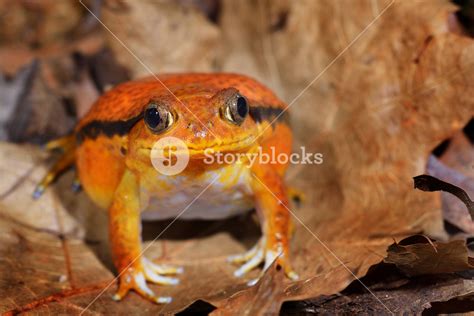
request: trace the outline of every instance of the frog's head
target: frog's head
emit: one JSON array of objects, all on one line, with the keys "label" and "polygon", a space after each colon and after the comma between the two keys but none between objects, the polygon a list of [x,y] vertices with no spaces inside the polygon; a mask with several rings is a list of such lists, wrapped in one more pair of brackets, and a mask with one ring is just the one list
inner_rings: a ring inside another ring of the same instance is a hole
[{"label": "frog's head", "polygon": [[205,153],[211,150],[215,152],[231,152],[244,151],[255,145],[255,139],[258,135],[258,126],[255,118],[251,116],[251,101],[236,88],[230,87],[215,92],[203,91],[176,94],[177,98],[170,94],[150,99],[144,107],[141,121],[136,124],[130,133],[129,138],[130,149],[131,153],[139,154],[142,159],[149,159],[150,152],[156,142],[165,137],[174,137],[184,142],[188,148],[191,159],[198,159],[204,157]]}]

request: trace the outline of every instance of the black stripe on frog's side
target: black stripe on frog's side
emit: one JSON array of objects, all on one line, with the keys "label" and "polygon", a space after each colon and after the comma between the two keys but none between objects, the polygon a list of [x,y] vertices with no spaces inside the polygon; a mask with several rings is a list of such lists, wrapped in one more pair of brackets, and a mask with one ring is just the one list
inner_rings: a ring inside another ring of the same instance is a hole
[{"label": "black stripe on frog's side", "polygon": [[76,135],[77,143],[80,144],[86,139],[96,139],[99,135],[103,135],[110,138],[114,136],[123,136],[127,134],[130,130],[137,122],[143,118],[143,113],[137,116],[127,120],[113,121],[103,121],[95,120],[90,122],[85,125],[78,131]]},{"label": "black stripe on frog's side", "polygon": [[[277,122],[281,122],[289,125],[289,113],[282,108],[272,107],[267,107],[255,105],[251,105],[249,110],[249,114],[252,119],[257,123],[261,123],[263,120],[271,122],[273,126]],[[275,120],[275,122],[272,121]]]}]

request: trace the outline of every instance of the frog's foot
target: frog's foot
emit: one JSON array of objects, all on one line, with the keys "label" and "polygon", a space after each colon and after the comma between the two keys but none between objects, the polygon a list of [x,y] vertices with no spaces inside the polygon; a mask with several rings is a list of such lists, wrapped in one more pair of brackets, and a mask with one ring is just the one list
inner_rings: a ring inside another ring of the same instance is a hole
[{"label": "frog's foot", "polygon": [[171,274],[178,274],[183,272],[183,268],[179,267],[165,266],[156,264],[146,259],[142,259],[142,264],[137,267],[130,267],[119,276],[119,286],[117,292],[112,298],[117,301],[121,300],[130,290],[134,290],[143,297],[153,302],[160,304],[170,303],[173,298],[166,296],[157,296],[147,285],[147,281],[157,284],[164,285],[174,285],[179,284],[179,279],[165,276]]},{"label": "frog's foot", "polygon": [[58,160],[54,164],[47,173],[38,184],[35,188],[33,194],[33,198],[38,199],[43,194],[47,187],[57,179],[62,173],[71,168],[72,168],[75,162],[75,139],[74,135],[70,135],[50,142],[46,145],[46,149],[51,151],[52,150],[60,149],[62,153]]},{"label": "frog's foot", "polygon": [[[154,272],[155,273],[162,275],[169,275],[182,274],[184,271],[183,267],[178,267],[166,265],[162,265],[154,263],[148,259],[144,258],[143,261],[144,267],[145,265],[145,270],[150,270]],[[179,284],[179,279],[178,282]]]},{"label": "frog's foot", "polygon": [[261,264],[264,263],[263,269],[258,278],[250,281],[247,285],[254,285],[259,280],[276,259],[278,265],[284,269],[286,276],[292,280],[298,280],[298,275],[293,270],[289,264],[287,257],[282,252],[278,253],[267,246],[265,238],[262,237],[257,243],[257,244],[248,251],[243,254],[230,256],[227,260],[233,263],[242,264],[234,273],[234,276],[241,277]]},{"label": "frog's foot", "polygon": [[75,193],[77,193],[81,191],[82,190],[82,186],[80,181],[78,177],[77,178],[77,174],[76,177],[75,177],[71,186],[71,190]]}]

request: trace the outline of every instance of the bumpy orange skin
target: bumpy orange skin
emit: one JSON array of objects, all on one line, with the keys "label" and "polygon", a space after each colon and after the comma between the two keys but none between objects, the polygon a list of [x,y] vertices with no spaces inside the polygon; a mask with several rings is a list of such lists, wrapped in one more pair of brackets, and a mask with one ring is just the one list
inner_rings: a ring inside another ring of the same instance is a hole
[{"label": "bumpy orange skin", "polygon": [[[204,172],[220,166],[202,164],[199,152],[210,147],[219,150],[248,152],[261,145],[263,152],[270,152],[271,146],[278,153],[290,154],[292,145],[292,134],[287,122],[280,119],[269,125],[274,117],[255,120],[249,117],[239,126],[229,124],[218,114],[225,95],[224,89],[234,88],[249,101],[250,105],[256,105],[260,108],[269,107],[282,110],[287,106],[267,88],[249,77],[233,74],[181,74],[160,76],[161,83],[153,78],[121,84],[103,95],[79,123],[75,131],[79,136],[86,125],[96,121],[103,123],[112,122],[124,122],[140,115],[151,100],[160,100],[178,113],[178,118],[172,128],[161,134],[154,134],[146,126],[142,118],[125,133],[117,133],[113,135],[97,132],[94,137],[82,136],[76,147],[76,165],[82,186],[94,202],[109,211],[109,225],[111,246],[115,265],[121,275],[118,298],[122,297],[132,288],[151,300],[150,293],[144,293],[130,276],[144,270],[140,260],[135,260],[141,253],[139,189],[141,180],[154,176],[157,171],[152,167],[149,155],[150,149],[156,141],[165,136],[172,136],[182,139],[193,151],[190,162],[183,174],[198,178]],[[288,203],[287,190],[283,178],[287,164],[256,164],[251,169],[253,177],[250,184],[258,213],[261,219],[263,233],[266,238],[265,249],[282,255],[276,260],[288,272],[292,272],[289,263],[289,235],[290,217],[286,208]],[[257,138],[249,145],[248,138]]]}]

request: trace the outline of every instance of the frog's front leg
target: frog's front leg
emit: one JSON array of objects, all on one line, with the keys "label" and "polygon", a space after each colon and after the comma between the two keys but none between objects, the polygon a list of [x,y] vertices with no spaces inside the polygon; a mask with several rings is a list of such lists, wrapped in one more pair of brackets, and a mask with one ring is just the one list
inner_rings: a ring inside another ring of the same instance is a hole
[{"label": "frog's front leg", "polygon": [[244,264],[234,272],[235,276],[239,277],[258,266],[259,264],[264,263],[264,267],[262,273],[276,260],[278,265],[284,269],[286,276],[295,281],[299,277],[292,269],[290,263],[289,241],[291,234],[291,220],[288,208],[288,197],[287,190],[281,175],[273,168],[271,164],[257,164],[252,167],[252,173],[251,186],[253,190],[257,211],[262,227],[262,237],[254,247],[246,253],[242,255],[233,256],[228,259],[232,262]]},{"label": "frog's front leg", "polygon": [[178,279],[165,276],[163,275],[170,274],[181,273],[182,269],[178,268],[161,266],[155,264],[143,257],[142,253],[141,238],[141,227],[139,193],[139,187],[137,177],[130,171],[126,170],[116,191],[114,197],[112,204],[109,209],[109,231],[113,260],[119,274],[119,284],[117,293],[112,297],[116,300],[121,300],[130,290],[134,290],[144,297],[156,303],[167,303],[171,301],[171,297],[163,297],[157,296],[149,288],[145,282],[148,281],[159,284],[167,285],[180,283]]}]

